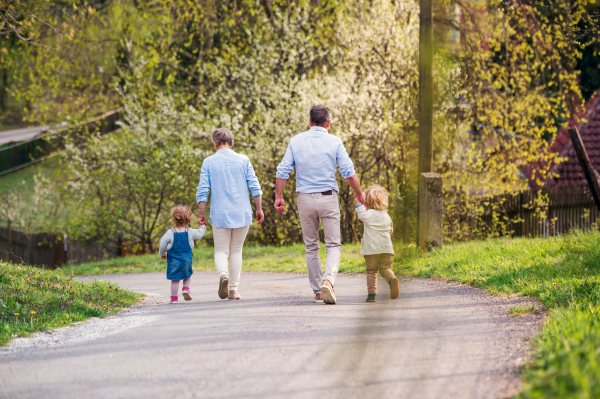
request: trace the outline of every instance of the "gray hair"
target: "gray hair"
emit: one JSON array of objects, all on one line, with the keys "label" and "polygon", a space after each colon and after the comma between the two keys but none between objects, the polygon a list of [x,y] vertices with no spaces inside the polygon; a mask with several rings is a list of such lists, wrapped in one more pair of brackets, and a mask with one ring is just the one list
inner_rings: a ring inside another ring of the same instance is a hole
[{"label": "gray hair", "polygon": [[221,128],[214,130],[212,133],[212,141],[219,147],[225,144],[232,146],[234,141],[233,135],[231,131],[225,128]]}]

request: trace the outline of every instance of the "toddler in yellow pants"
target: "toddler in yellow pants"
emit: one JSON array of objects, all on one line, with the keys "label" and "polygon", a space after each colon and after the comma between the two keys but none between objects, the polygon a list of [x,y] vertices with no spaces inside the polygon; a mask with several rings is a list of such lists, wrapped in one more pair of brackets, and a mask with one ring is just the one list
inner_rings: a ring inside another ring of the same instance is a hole
[{"label": "toddler in yellow pants", "polygon": [[372,186],[365,190],[365,203],[361,204],[357,202],[356,210],[358,217],[364,224],[364,232],[362,240],[362,249],[361,254],[365,256],[367,279],[367,285],[368,291],[367,302],[375,302],[377,290],[377,271],[387,281],[390,286],[390,299],[397,299],[399,296],[399,283],[392,269],[394,256],[394,251],[391,239],[391,234],[393,231],[393,224],[391,219],[387,212],[389,195],[383,187],[377,186]]}]

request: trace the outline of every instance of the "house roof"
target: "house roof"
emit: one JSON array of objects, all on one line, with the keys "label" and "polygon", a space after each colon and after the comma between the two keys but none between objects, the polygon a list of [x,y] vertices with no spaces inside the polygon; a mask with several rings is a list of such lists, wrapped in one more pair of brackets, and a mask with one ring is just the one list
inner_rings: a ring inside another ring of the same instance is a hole
[{"label": "house roof", "polygon": [[[549,149],[550,152],[558,153],[561,158],[568,158],[564,162],[551,166],[551,174],[544,183],[544,186],[551,187],[584,184],[587,183],[582,169],[568,132],[568,127],[577,126],[591,163],[596,170],[600,170],[600,90],[586,103],[585,110],[572,119],[566,127],[560,130]],[[523,168],[523,172],[528,179],[532,188],[539,188],[532,175],[534,174],[536,169],[543,165],[539,162],[535,162]],[[551,175],[559,175],[555,178]]]}]

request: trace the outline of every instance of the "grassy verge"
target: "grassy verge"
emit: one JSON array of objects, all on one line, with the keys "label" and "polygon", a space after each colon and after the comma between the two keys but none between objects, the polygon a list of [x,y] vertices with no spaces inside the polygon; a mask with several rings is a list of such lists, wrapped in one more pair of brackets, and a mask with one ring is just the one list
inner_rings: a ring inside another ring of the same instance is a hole
[{"label": "grassy verge", "polygon": [[[306,273],[306,267],[303,244],[282,247],[248,246],[244,248],[244,271],[260,271]],[[158,272],[166,272],[166,261],[155,254],[134,256],[81,264],[64,266],[63,270],[68,273],[73,273],[77,275],[93,275],[127,273]],[[353,273],[364,272],[364,259],[360,252],[361,248],[359,244],[345,244],[342,248],[342,254],[340,264],[340,273]],[[193,249],[193,270],[214,270],[213,253],[213,248],[208,246],[202,242]],[[324,265],[326,250],[322,248],[320,254]]]},{"label": "grassy verge", "polygon": [[30,333],[65,326],[71,323],[85,320],[91,317],[103,317],[109,314],[115,313],[124,307],[132,305],[141,295],[124,290],[110,283],[101,281],[87,282],[82,282],[75,280],[60,270],[55,271],[3,263],[0,263],[0,345],[4,345],[13,337],[24,336]]},{"label": "grassy verge", "polygon": [[33,192],[34,182],[34,176],[39,173],[46,177],[51,177],[52,175],[59,166],[59,157],[55,157],[50,159],[1,176],[0,177],[0,194],[9,191],[9,190]]},{"label": "grassy verge", "polygon": [[[442,250],[429,253],[421,257],[414,253],[400,259],[396,265],[398,272],[421,277],[437,277],[470,284],[496,294],[518,294],[538,298],[550,311],[550,315],[534,345],[535,354],[532,362],[525,370],[525,386],[519,398],[600,398],[600,232],[570,234],[562,238],[542,239],[508,239],[467,243],[446,247]],[[516,316],[533,310],[520,308],[510,312]]]}]

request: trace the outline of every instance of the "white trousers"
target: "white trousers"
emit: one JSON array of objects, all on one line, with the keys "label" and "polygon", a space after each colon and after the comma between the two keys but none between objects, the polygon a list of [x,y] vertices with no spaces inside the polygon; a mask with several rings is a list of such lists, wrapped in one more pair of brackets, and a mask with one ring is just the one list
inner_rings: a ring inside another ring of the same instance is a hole
[{"label": "white trousers", "polygon": [[213,227],[214,251],[214,259],[217,270],[221,276],[226,276],[229,280],[228,287],[231,292],[237,290],[240,278],[242,262],[242,251],[245,239],[250,226],[246,226],[239,228],[221,228]]}]

